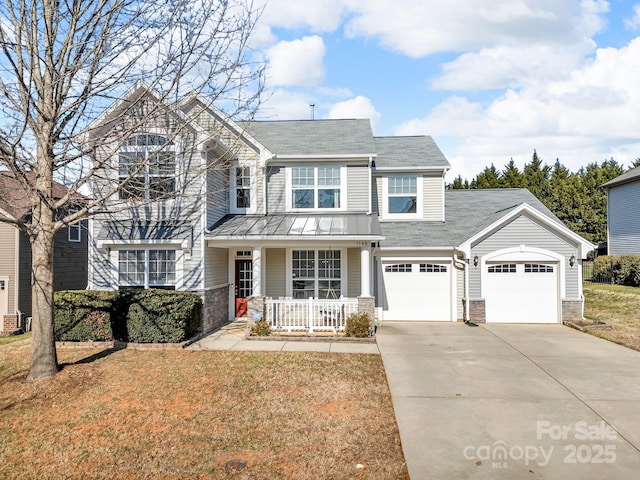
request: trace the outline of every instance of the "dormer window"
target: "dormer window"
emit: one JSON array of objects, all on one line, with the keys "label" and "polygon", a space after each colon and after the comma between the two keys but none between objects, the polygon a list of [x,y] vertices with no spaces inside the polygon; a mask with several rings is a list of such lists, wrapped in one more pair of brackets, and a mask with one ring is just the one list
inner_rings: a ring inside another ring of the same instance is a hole
[{"label": "dormer window", "polygon": [[383,191],[385,195],[383,206],[383,217],[394,219],[415,219],[422,218],[422,177],[415,175],[398,175],[394,176],[383,177]]},{"label": "dormer window", "polygon": [[164,136],[152,134],[140,134],[132,136],[120,150],[118,162],[118,173],[119,181],[125,184],[120,191],[120,199],[151,200],[164,197],[175,191],[175,175],[176,161],[172,143]]},{"label": "dormer window", "polygon": [[344,209],[343,191],[344,189],[343,168],[339,166],[295,166],[290,168],[290,208],[294,210],[327,209]]}]

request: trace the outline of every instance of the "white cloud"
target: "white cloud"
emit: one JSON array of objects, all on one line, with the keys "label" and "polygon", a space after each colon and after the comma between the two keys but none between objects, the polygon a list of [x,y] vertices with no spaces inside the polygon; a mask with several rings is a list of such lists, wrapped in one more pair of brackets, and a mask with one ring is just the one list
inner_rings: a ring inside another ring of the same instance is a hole
[{"label": "white cloud", "polygon": [[356,14],[347,23],[347,34],[356,37],[375,37],[388,48],[416,58],[440,52],[463,51],[475,51],[500,45],[556,44],[566,47],[592,35],[602,27],[601,15],[608,10],[608,2],[600,0],[523,0],[516,2],[506,2],[502,0],[485,0],[481,3],[464,0],[450,0],[446,2],[416,2],[412,0],[352,0],[349,4]]},{"label": "white cloud", "polygon": [[266,99],[261,106],[259,120],[284,120],[307,119],[311,118],[310,107],[310,103],[315,103],[314,96],[310,94],[302,92],[293,92],[281,89],[279,89],[268,93]]},{"label": "white cloud", "polygon": [[316,36],[309,36],[301,39],[290,41],[282,41],[267,50],[266,55],[268,60],[267,81],[268,86],[313,86],[322,82],[325,74],[323,61],[326,50],[322,37]]},{"label": "white cloud", "polygon": [[627,28],[634,31],[640,29],[640,4],[636,4],[633,8],[633,16],[630,18],[624,20],[624,23]]},{"label": "white cloud", "polygon": [[375,108],[370,99],[362,96],[357,96],[357,97],[334,104],[330,109],[328,114],[328,118],[336,119],[341,118],[363,118],[370,119],[371,121],[374,132],[380,123],[381,117],[380,113]]},{"label": "white cloud", "polygon": [[[601,161],[612,156],[622,163],[629,164],[640,155],[640,140],[636,128],[640,121],[640,110],[634,107],[640,103],[640,36],[622,48],[598,49],[593,60],[575,70],[563,80],[528,86],[519,90],[509,90],[486,106],[458,95],[450,97],[440,103],[425,117],[408,121],[396,128],[396,134],[430,134],[434,136],[455,137],[445,154],[456,161],[466,173],[474,165],[472,177],[492,162],[500,169],[512,156],[520,166],[529,161],[534,148],[549,165],[558,159],[573,171],[590,162]],[[451,179],[456,175],[456,166],[452,160],[453,168]]]},{"label": "white cloud", "polygon": [[265,5],[261,18],[261,22],[271,26],[290,29],[299,28],[306,28],[316,32],[327,32],[336,30],[339,26],[346,9],[345,0],[268,0]]}]

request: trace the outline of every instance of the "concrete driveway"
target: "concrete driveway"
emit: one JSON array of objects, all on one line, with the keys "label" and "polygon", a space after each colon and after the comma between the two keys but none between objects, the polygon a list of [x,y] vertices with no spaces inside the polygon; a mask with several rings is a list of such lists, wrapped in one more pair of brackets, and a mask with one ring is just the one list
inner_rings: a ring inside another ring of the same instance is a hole
[{"label": "concrete driveway", "polygon": [[378,330],[377,339],[391,391],[403,448],[411,479],[464,479],[468,478],[529,479],[627,479],[640,477],[640,353],[560,325],[491,325],[472,327],[459,323],[386,322]]}]

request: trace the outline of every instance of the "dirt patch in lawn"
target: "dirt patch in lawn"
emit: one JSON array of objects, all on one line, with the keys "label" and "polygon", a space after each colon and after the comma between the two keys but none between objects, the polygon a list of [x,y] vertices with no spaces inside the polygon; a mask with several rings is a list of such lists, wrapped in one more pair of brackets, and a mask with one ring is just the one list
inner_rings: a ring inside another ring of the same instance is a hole
[{"label": "dirt patch in lawn", "polygon": [[612,327],[610,329],[594,328],[587,329],[589,333],[640,351],[640,288],[627,287],[621,286],[584,283],[585,303],[585,316],[588,320],[604,322]]},{"label": "dirt patch in lawn", "polygon": [[[0,478],[137,478],[262,478],[339,479],[343,478],[408,479],[383,366],[379,356],[295,352],[285,353],[175,351],[97,350],[59,349],[59,360],[65,367],[56,377],[37,382],[26,382],[30,348],[28,340],[0,347]],[[227,473],[224,466],[232,459],[247,460],[244,470]]]}]

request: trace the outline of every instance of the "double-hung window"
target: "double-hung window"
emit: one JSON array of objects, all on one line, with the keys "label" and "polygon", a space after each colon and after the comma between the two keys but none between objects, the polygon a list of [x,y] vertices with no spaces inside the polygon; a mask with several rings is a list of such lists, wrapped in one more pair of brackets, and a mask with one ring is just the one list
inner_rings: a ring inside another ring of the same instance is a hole
[{"label": "double-hung window", "polygon": [[130,137],[119,153],[118,175],[120,184],[124,184],[120,191],[120,199],[151,200],[164,197],[175,190],[175,175],[176,163],[173,145],[166,137],[152,134],[141,134]]},{"label": "double-hung window", "polygon": [[384,177],[383,182],[383,188],[385,192],[385,197],[383,205],[383,216],[391,218],[420,218],[422,215],[422,190],[421,177],[414,175],[399,175],[395,176]]},{"label": "double-hung window", "polygon": [[[68,242],[81,242],[82,238],[82,225],[81,221],[77,221],[74,223],[68,225]],[[70,209],[68,213],[71,215],[77,213],[77,209]]]},{"label": "double-hung window", "polygon": [[342,202],[342,171],[340,166],[296,166],[291,168],[291,207],[294,209],[340,209],[343,207]]},{"label": "double-hung window", "polygon": [[251,203],[255,201],[252,191],[255,187],[252,180],[252,167],[248,166],[238,166],[231,169],[230,175],[231,187],[230,191],[231,199],[231,213],[252,213],[255,206]]},{"label": "double-hung window", "polygon": [[340,250],[292,250],[292,297],[298,299],[303,299],[312,297],[323,299],[339,299],[342,293],[342,259]]},{"label": "double-hung window", "polygon": [[120,287],[163,288],[175,288],[176,280],[176,251],[165,249],[139,249],[135,250],[119,250],[118,255],[118,282]]}]

